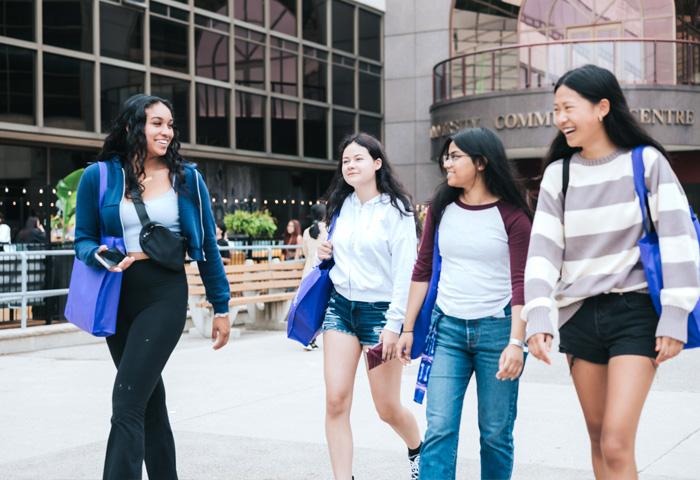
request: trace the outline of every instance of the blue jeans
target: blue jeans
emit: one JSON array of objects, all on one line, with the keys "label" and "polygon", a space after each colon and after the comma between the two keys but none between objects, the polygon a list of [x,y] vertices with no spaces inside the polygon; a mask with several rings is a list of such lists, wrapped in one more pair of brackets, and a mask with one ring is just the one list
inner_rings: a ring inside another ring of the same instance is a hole
[{"label": "blue jeans", "polygon": [[443,314],[436,306],[431,322],[438,322],[435,353],[427,389],[427,430],[421,453],[420,480],[446,480],[455,478],[459,433],[465,392],[472,374],[476,375],[481,454],[481,478],[491,480],[511,479],[514,455],[512,432],[517,412],[517,401],[519,381],[503,381],[496,379],[500,355],[509,342],[511,322],[511,317],[500,318],[490,317],[468,321]]}]

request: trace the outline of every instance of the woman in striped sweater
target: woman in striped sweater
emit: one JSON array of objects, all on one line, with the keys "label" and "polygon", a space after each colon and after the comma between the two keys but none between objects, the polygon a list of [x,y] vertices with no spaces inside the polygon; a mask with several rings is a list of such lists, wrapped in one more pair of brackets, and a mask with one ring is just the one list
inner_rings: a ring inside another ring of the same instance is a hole
[{"label": "woman in striped sweater", "polygon": [[[639,417],[658,365],[680,353],[687,336],[687,319],[699,296],[697,239],[689,217],[687,198],[669,164],[664,148],[644,132],[631,113],[616,77],[607,70],[589,65],[569,71],[555,85],[554,113],[558,132],[548,154],[533,226],[525,275],[525,306],[522,313],[527,322],[527,336],[531,354],[548,364],[554,323],[559,323],[560,351],[566,354],[590,436],[594,474],[597,479],[637,479],[634,446]],[[659,236],[664,284],[661,294],[662,312],[658,316],[651,302],[637,244],[642,235],[642,214],[634,188],[631,149],[642,145],[651,218]]]}]

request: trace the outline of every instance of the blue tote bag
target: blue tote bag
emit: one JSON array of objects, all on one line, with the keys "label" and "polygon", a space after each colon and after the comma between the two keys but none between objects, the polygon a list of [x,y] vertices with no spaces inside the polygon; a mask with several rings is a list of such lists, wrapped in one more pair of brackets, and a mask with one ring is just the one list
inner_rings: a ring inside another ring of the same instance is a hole
[{"label": "blue tote bag", "polygon": [[[99,337],[105,337],[114,334],[116,330],[117,315],[122,279],[122,273],[111,272],[101,267],[95,269],[75,257],[73,265],[67,302],[64,313],[67,320],[86,332]],[[104,162],[98,162],[100,177],[99,202],[100,211],[102,206],[107,184],[107,171]],[[125,253],[125,249],[122,237],[101,236],[101,243],[110,248],[114,247]],[[99,230],[103,231],[101,217]]]},{"label": "blue tote bag", "polygon": [[[329,260],[324,260],[310,271],[302,280],[299,288],[293,300],[287,319],[287,334],[288,338],[295,340],[306,346],[315,338],[321,327],[330,298],[333,286],[329,274],[334,264],[332,256]],[[334,215],[329,228],[328,240],[330,241],[338,215]]]},{"label": "blue tote bag", "polygon": [[435,232],[432,265],[432,272],[428,290],[414,325],[414,339],[411,351],[411,359],[419,358],[424,352],[429,334],[432,315],[436,301],[442,261],[439,249],[439,243],[438,228],[436,227]]},{"label": "blue tote bag", "polygon": [[[656,311],[660,315],[662,308],[660,294],[663,284],[661,256],[658,236],[651,221],[651,215],[646,202],[648,193],[644,178],[645,172],[642,154],[645,146],[640,146],[633,149],[632,156],[635,188],[642,212],[644,234],[638,243],[642,263],[644,268],[650,296]],[[688,317],[688,338],[684,349],[700,347],[700,301]],[[690,217],[698,237],[700,240],[700,224],[690,205],[689,207]]]}]

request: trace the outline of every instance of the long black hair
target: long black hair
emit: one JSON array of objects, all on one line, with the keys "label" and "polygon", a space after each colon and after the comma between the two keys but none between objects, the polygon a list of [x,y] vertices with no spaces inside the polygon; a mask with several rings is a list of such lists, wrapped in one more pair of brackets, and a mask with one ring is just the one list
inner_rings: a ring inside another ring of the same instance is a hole
[{"label": "long black hair", "polygon": [[367,149],[372,159],[379,159],[383,162],[381,166],[375,173],[376,186],[379,192],[389,195],[391,204],[403,215],[409,216],[413,214],[413,208],[410,197],[401,183],[396,177],[381,143],[372,135],[362,132],[357,134],[346,136],[340,143],[338,149],[338,165],[330,186],[325,196],[327,203],[327,215],[328,220],[338,213],[344,201],[355,190],[343,179],[342,168],[342,156],[346,147],[354,143]]},{"label": "long black hair", "polygon": [[323,221],[326,217],[326,205],[318,203],[313,205],[310,210],[311,215],[313,222],[309,229],[309,233],[312,238],[318,239],[320,232],[319,222]]},{"label": "long black hair", "polygon": [[[493,195],[498,197],[505,202],[520,209],[532,220],[532,213],[526,201],[521,187],[516,180],[511,162],[507,158],[504,146],[500,139],[492,130],[485,128],[468,128],[459,131],[449,137],[444,146],[440,158],[442,159],[448,152],[449,147],[452,142],[462,151],[470,156],[475,165],[484,166],[482,173],[486,189]],[[430,203],[433,224],[437,227],[447,206],[458,199],[463,192],[462,188],[450,186],[445,179],[438,187],[434,196]],[[441,160],[440,164],[441,172],[445,175],[445,170]]]},{"label": "long black hair", "polygon": [[[663,146],[649,136],[632,114],[630,110],[617,78],[609,70],[593,65],[586,65],[566,72],[556,83],[554,89],[555,93],[561,86],[565,86],[573,90],[591,103],[596,104],[606,98],[610,103],[610,112],[602,119],[605,131],[612,143],[623,149],[632,149],[641,145],[649,145],[654,147],[658,150],[668,159],[668,155]],[[543,169],[556,160],[564,158],[569,158],[582,148],[569,146],[563,133],[558,132],[549,149],[544,161]]]},{"label": "long black hair", "polygon": [[[138,178],[144,174],[144,164],[147,154],[147,142],[144,132],[147,116],[145,110],[157,103],[164,104],[175,118],[172,104],[167,100],[159,97],[142,94],[136,94],[127,99],[124,103],[119,114],[114,121],[105,140],[101,151],[97,157],[98,161],[103,160],[109,160],[117,156],[120,160],[125,171],[126,189],[126,195],[130,198],[130,192],[137,189],[143,193],[143,186],[139,184]],[[184,185],[184,160],[179,153],[180,146],[178,130],[174,125],[172,139],[165,154],[162,158],[169,170],[171,178],[178,178],[180,185]]]}]

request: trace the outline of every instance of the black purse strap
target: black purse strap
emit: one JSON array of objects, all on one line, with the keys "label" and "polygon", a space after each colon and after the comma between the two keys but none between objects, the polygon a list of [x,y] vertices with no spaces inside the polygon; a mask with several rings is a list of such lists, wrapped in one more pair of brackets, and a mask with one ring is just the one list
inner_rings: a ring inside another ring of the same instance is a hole
[{"label": "black purse strap", "polygon": [[565,198],[568,189],[570,169],[570,162],[571,158],[563,158],[562,181],[562,193]]},{"label": "black purse strap", "polygon": [[147,213],[144,202],[143,202],[140,191],[134,189],[131,193],[132,201],[136,210],[138,216],[141,223],[144,227],[151,222],[150,218]]}]

